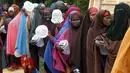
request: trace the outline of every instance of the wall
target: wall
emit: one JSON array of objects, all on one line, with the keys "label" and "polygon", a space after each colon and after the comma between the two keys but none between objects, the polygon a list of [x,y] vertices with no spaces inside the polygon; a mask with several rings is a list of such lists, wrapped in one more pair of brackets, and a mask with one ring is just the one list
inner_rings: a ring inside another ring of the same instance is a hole
[{"label": "wall", "polygon": [[89,8],[92,7],[96,7],[100,9],[107,9],[108,10],[113,14],[114,9],[115,5],[121,2],[124,2],[129,4],[130,6],[130,0],[90,0],[89,4]]}]

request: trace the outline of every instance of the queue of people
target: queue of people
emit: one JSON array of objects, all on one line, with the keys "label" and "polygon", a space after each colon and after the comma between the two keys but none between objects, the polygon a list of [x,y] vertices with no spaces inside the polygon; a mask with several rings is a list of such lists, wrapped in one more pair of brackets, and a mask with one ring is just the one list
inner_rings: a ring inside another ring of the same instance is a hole
[{"label": "queue of people", "polygon": [[60,0],[56,1],[58,2],[52,3],[50,7],[46,7],[43,3],[32,3],[26,0],[22,8],[15,4],[12,5],[4,4],[0,7],[0,64],[0,73],[3,73],[2,69],[6,68],[12,71],[21,68],[24,70],[24,73],[130,73],[129,64],[129,34],[130,28],[129,30],[130,20],[130,8],[128,4],[124,3],[120,3],[115,6],[114,12],[113,16],[108,10],[100,10],[94,7],[85,10],[87,10],[86,14],[82,14],[80,8],[74,5],[70,5]]}]

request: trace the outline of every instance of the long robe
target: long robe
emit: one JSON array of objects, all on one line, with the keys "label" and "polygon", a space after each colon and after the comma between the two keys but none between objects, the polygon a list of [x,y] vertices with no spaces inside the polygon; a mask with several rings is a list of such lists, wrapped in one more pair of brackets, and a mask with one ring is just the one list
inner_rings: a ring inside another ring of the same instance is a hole
[{"label": "long robe", "polygon": [[130,60],[129,55],[130,57],[130,37],[129,39],[130,35],[130,29],[129,27],[125,35],[120,47],[118,52],[117,57],[116,59],[113,67],[111,73],[130,73]]},{"label": "long robe", "polygon": [[3,43],[0,35],[0,73],[2,73],[2,54],[3,50],[2,52]]},{"label": "long robe", "polygon": [[[118,51],[120,46],[121,40],[120,41],[116,40],[118,41],[113,41],[107,38],[106,35],[100,35],[98,36],[97,36],[95,40],[99,40],[97,39],[104,41],[104,45],[106,45],[104,47],[106,48],[101,47],[103,45],[100,45],[100,53],[101,51],[101,49],[105,49],[107,54],[105,55],[101,54],[102,56],[102,58],[101,58],[104,63],[104,67],[103,65],[104,69],[104,73],[110,73],[116,58]],[[104,59],[103,56],[106,56]]]},{"label": "long robe", "polygon": [[108,27],[106,26],[102,23],[104,16],[104,14],[105,10],[100,10],[97,14],[95,18],[95,20],[88,31],[87,41],[86,46],[87,60],[87,73],[103,73],[103,71],[101,59],[101,55],[98,46],[97,48],[94,42],[94,39],[99,35],[105,33]]}]

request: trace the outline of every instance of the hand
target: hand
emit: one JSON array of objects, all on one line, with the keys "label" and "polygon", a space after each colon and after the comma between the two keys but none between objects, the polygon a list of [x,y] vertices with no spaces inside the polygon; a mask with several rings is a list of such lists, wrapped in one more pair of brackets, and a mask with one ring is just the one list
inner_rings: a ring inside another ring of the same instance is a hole
[{"label": "hand", "polygon": [[104,46],[104,41],[100,40],[95,40],[95,44],[98,46]]},{"label": "hand", "polygon": [[56,44],[56,47],[59,51],[63,51],[64,50],[60,47],[62,46],[58,44],[57,46]]},{"label": "hand", "polygon": [[48,35],[48,37],[52,36],[51,32],[49,30]]},{"label": "hand", "polygon": [[30,12],[28,12],[25,8],[21,10],[25,13],[26,16],[30,16]]},{"label": "hand", "polygon": [[79,69],[74,69],[73,72],[76,73],[80,73]]}]

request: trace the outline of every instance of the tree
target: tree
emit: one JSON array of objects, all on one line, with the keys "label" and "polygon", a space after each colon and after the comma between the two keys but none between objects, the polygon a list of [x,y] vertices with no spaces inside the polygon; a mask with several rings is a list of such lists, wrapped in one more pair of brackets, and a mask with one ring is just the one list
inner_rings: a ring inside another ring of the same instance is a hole
[{"label": "tree", "polygon": [[[68,3],[72,5],[73,4],[74,4],[81,8],[81,12],[84,14],[85,12],[86,14],[87,8],[88,10],[89,0],[61,0]],[[45,3],[45,5],[49,7],[50,6],[52,2],[56,1],[58,0],[46,0]]]}]

